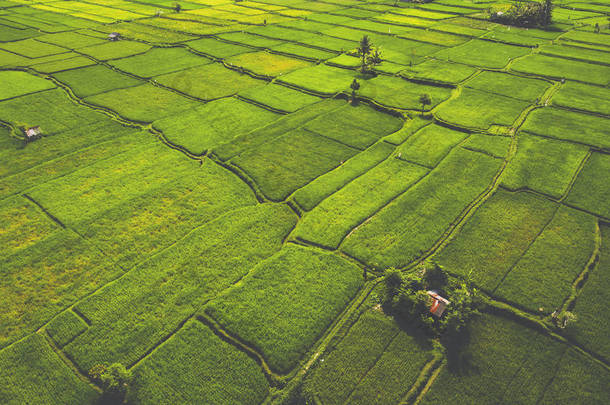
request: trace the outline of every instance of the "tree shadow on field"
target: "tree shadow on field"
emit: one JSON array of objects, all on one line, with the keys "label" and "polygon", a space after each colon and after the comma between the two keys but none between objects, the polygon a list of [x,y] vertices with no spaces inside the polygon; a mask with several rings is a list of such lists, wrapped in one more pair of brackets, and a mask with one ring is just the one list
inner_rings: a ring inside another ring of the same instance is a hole
[{"label": "tree shadow on field", "polygon": [[441,342],[446,351],[447,365],[448,368],[451,373],[459,375],[464,375],[479,374],[479,368],[475,363],[471,344],[471,327],[467,327],[458,333],[445,334],[445,335],[441,337]]},{"label": "tree shadow on field", "polygon": [[405,320],[398,316],[393,316],[394,320],[398,326],[401,331],[412,337],[419,348],[425,351],[431,350],[434,348],[431,337],[420,327],[415,323],[411,321]]}]

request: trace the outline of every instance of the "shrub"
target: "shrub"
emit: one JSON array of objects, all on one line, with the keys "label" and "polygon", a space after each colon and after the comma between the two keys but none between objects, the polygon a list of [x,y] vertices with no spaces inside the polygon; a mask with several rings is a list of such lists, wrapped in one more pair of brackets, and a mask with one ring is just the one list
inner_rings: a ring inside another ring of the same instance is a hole
[{"label": "shrub", "polygon": [[119,363],[114,363],[107,367],[103,364],[99,364],[92,367],[89,372],[92,379],[99,384],[101,384],[104,392],[101,399],[101,404],[121,404],[124,402],[132,376],[131,371],[127,370],[125,366]]}]

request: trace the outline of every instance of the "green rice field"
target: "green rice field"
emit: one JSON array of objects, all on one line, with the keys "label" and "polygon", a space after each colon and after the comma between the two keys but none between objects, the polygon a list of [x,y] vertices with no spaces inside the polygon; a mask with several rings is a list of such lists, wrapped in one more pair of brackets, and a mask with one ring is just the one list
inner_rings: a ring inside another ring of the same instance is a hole
[{"label": "green rice field", "polygon": [[[495,18],[532,1],[505,0],[0,0],[0,404],[81,405],[124,404],[311,405],[530,404],[535,405],[610,404],[610,109],[610,3],[606,0],[553,0],[550,24],[526,28],[500,24]],[[430,332],[440,321],[425,309],[423,324],[395,310],[405,296],[386,301],[392,276],[410,280],[426,276],[431,262],[446,275],[449,285],[463,285],[478,307],[457,334]]]}]

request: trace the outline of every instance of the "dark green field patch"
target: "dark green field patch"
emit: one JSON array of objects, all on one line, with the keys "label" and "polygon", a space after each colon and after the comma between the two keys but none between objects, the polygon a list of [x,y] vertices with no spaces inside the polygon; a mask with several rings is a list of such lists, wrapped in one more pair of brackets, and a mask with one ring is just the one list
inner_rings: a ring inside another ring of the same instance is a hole
[{"label": "dark green field patch", "polygon": [[606,218],[610,218],[610,207],[607,203],[610,199],[610,191],[607,185],[607,180],[610,175],[610,154],[593,153],[578,176],[565,202],[602,216]]},{"label": "dark green field patch", "polygon": [[431,99],[431,104],[423,108],[428,111],[447,99],[451,95],[451,90],[447,88],[418,84],[397,77],[379,76],[373,79],[360,81],[361,89],[357,94],[370,98],[381,104],[392,108],[421,110],[422,106],[419,102],[419,97],[423,94],[428,94]]},{"label": "dark green field patch", "polygon": [[604,303],[609,295],[607,286],[610,281],[610,226],[605,223],[600,223],[601,241],[600,255],[598,265],[592,269],[577,299],[573,311],[577,317],[577,321],[567,327],[567,333],[587,348],[599,354],[606,359],[610,359],[610,342],[607,338],[610,333],[610,323],[604,307]]},{"label": "dark green field patch", "polygon": [[456,47],[443,50],[435,54],[435,58],[444,60],[448,60],[473,66],[477,66],[491,68],[500,69],[507,65],[514,58],[526,55],[531,51],[530,48],[516,46],[477,39],[474,39],[467,43]]},{"label": "dark green field patch", "polygon": [[3,84],[0,90],[0,100],[21,96],[27,94],[49,89],[56,87],[52,81],[43,79],[39,77],[31,75],[25,72],[17,71],[0,71],[0,82]]},{"label": "dark green field patch", "polygon": [[342,246],[342,250],[377,268],[401,267],[406,265],[429,249],[461,212],[487,188],[500,165],[498,160],[483,154],[459,148],[452,151],[440,164],[418,183],[385,207],[369,220],[348,236]]},{"label": "dark green field patch", "polygon": [[265,204],[233,211],[194,230],[177,243],[131,270],[115,282],[111,283],[79,303],[75,308],[91,321],[90,328],[63,348],[80,367],[87,370],[96,363],[120,361],[124,364],[133,364],[185,320],[190,317],[207,301],[239,280],[258,263],[279,250],[283,240],[296,222],[295,214],[286,206]]},{"label": "dark green field patch", "polygon": [[492,125],[510,126],[529,105],[527,102],[495,94],[467,88],[463,88],[457,98],[451,99],[439,107],[436,111],[437,116],[447,122],[470,128],[488,129]]},{"label": "dark green field patch", "polygon": [[63,311],[50,321],[50,323],[45,326],[45,330],[57,346],[61,348],[86,330],[88,326],[86,322],[71,310]]},{"label": "dark green field patch", "polygon": [[126,75],[121,74],[104,66],[98,65],[87,67],[67,71],[54,74],[55,78],[69,86],[76,96],[85,97],[117,89],[136,86],[142,84],[142,81]]},{"label": "dark green field patch", "polygon": [[566,207],[560,207],[551,221],[518,261],[514,265],[496,289],[494,294],[510,302],[516,303],[532,312],[536,311],[548,314],[559,308],[571,292],[573,280],[581,273],[592,254],[594,247],[596,220],[594,216]]},{"label": "dark green field patch", "polygon": [[315,96],[292,89],[288,87],[271,83],[265,86],[247,89],[239,93],[240,97],[265,105],[277,110],[289,112],[293,112],[313,103],[320,101],[319,97]]},{"label": "dark green field patch", "polygon": [[35,58],[67,52],[69,49],[46,43],[37,41],[34,39],[23,39],[25,40],[1,43],[0,48],[30,58]]},{"label": "dark green field patch", "polygon": [[464,277],[469,277],[479,286],[490,293],[495,288],[512,265],[519,259],[552,217],[556,209],[556,205],[548,200],[530,193],[513,193],[500,189],[472,216],[452,241],[436,256],[436,260],[451,272]]},{"label": "dark green field patch", "polygon": [[139,42],[122,40],[120,41],[110,42],[86,47],[78,49],[78,52],[100,60],[108,60],[126,57],[146,52],[151,49],[151,46]]},{"label": "dark green field patch", "polygon": [[181,113],[175,116],[170,116],[154,122],[153,126],[162,131],[168,140],[175,144],[182,146],[193,154],[200,155],[208,150],[224,143],[229,142],[235,137],[268,124],[278,118],[279,115],[249,103],[233,98],[227,98],[210,102],[197,107],[189,111]]},{"label": "dark green field patch", "polygon": [[300,207],[308,211],[312,209],[321,201],[330,195],[339,190],[346,184],[363,174],[384,160],[394,151],[394,147],[385,142],[379,142],[366,150],[356,155],[337,168],[315,179],[311,182],[294,193],[293,197]]},{"label": "dark green field patch", "polygon": [[241,168],[252,177],[267,197],[274,201],[280,201],[286,198],[292,192],[308,183],[317,177],[335,168],[357,153],[358,150],[303,129],[298,129],[289,132],[279,138],[274,139],[253,150],[246,152],[230,161]]},{"label": "dark green field patch", "polygon": [[610,67],[565,59],[561,58],[538,54],[533,54],[525,58],[515,61],[510,67],[511,70],[524,73],[542,75],[559,79],[563,78],[595,84],[606,85],[609,83],[610,71]]},{"label": "dark green field patch", "polygon": [[489,154],[492,156],[499,158],[505,158],[508,152],[511,142],[511,138],[504,136],[496,136],[484,134],[475,134],[470,135],[468,139],[462,144],[464,148]]},{"label": "dark green field patch", "polygon": [[559,141],[552,139],[523,134],[517,140],[517,152],[505,170],[502,180],[502,185],[513,190],[525,188],[543,193],[557,199],[564,195],[568,190],[574,176],[588,153],[586,146]]},{"label": "dark green field patch", "polygon": [[530,113],[522,128],[524,131],[543,136],[580,143],[610,150],[610,138],[607,134],[607,130],[610,126],[610,119],[596,116],[550,107],[536,109]]},{"label": "dark green field patch", "polygon": [[232,403],[257,405],[268,395],[268,383],[258,364],[249,356],[222,340],[198,321],[188,321],[175,335],[135,368],[135,382],[129,397],[132,402],[143,404],[175,404],[176,399],[186,403],[226,404]]},{"label": "dark green field patch", "polygon": [[571,81],[566,82],[552,98],[553,105],[600,113],[610,115],[610,92],[607,88],[583,84]]},{"label": "dark green field patch", "polygon": [[358,78],[359,74],[354,71],[323,65],[317,65],[317,66],[301,69],[282,76],[280,80],[285,83],[311,91],[327,95],[333,95],[340,92],[348,90],[350,85],[354,78]]},{"label": "dark green field patch", "polygon": [[551,84],[545,81],[534,79],[529,79],[514,75],[489,71],[485,71],[469,80],[465,84],[465,86],[479,90],[499,94],[504,96],[516,98],[525,101],[534,101],[538,99]]},{"label": "dark green field patch", "polygon": [[349,105],[345,106],[333,112],[332,115],[327,115],[317,118],[306,124],[304,128],[308,130],[358,149],[364,149],[372,144],[380,138],[396,131],[402,127],[403,121],[395,117],[374,109],[366,105],[355,106]]},{"label": "dark green field patch", "polygon": [[218,40],[213,38],[202,38],[194,41],[190,41],[184,44],[197,51],[213,57],[222,59],[243,53],[252,52],[253,48],[243,46]]},{"label": "dark green field patch", "polygon": [[123,117],[131,120],[143,122],[152,122],[160,118],[188,110],[200,105],[198,102],[194,101],[168,90],[160,88],[148,83],[138,86],[115,90],[88,97],[84,100],[89,103],[102,106],[115,111]]},{"label": "dark green field patch", "polygon": [[437,125],[428,125],[417,132],[397,148],[397,157],[429,168],[435,167],[451,150],[455,146],[466,139],[470,135],[467,133],[453,130]]},{"label": "dark green field patch", "polygon": [[477,69],[469,66],[441,60],[431,59],[416,65],[410,66],[400,73],[403,76],[413,79],[426,80],[436,82],[455,84],[461,82],[469,77],[477,71]]},{"label": "dark green field patch", "polygon": [[[264,81],[255,79],[248,75],[226,68],[222,64],[214,63],[156,77],[157,81],[166,86],[200,99],[211,100],[220,98],[235,94],[241,91],[252,87],[265,85]],[[204,80],[200,80],[205,77],[214,77],[212,81]]]},{"label": "dark green field patch", "polygon": [[93,403],[97,400],[99,395],[95,390],[80,379],[57,355],[40,334],[35,334],[0,352],[0,383],[2,387],[0,391],[0,402],[7,404],[23,404],[27,403],[46,404],[78,404]]},{"label": "dark green field patch", "polygon": [[423,404],[433,404],[447,402],[476,404],[525,403],[535,403],[545,391],[567,347],[560,343],[512,321],[488,315],[484,315],[471,324],[469,340],[461,346],[457,342],[446,364],[422,400]]},{"label": "dark green field patch", "polygon": [[284,248],[270,259],[263,262],[239,283],[206,306],[205,311],[224,327],[228,332],[242,341],[255,347],[265,358],[271,368],[281,373],[288,373],[345,307],[363,284],[361,269],[333,254],[293,245]]},{"label": "dark green field patch", "polygon": [[194,54],[182,48],[154,48],[143,54],[133,56],[108,62],[112,65],[123,71],[134,74],[138,76],[148,78],[181,70],[205,64],[211,63],[211,60]]},{"label": "dark green field patch", "polygon": [[421,166],[391,158],[373,168],[321,202],[318,206],[304,216],[295,230],[294,236],[309,241],[331,248],[336,248],[349,232],[415,183],[429,171]]}]

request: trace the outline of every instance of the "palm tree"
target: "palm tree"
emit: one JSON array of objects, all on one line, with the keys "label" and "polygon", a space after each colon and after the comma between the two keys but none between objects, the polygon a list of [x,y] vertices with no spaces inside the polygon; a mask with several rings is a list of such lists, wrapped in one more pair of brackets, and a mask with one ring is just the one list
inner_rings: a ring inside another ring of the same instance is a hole
[{"label": "palm tree", "polygon": [[352,99],[351,101],[354,106],[356,102],[356,91],[359,90],[360,86],[360,85],[356,79],[354,79],[350,86],[350,87],[352,90]]},{"label": "palm tree", "polygon": [[423,117],[425,106],[427,105],[431,105],[431,98],[429,94],[425,93],[420,95],[419,100],[420,104],[422,104],[422,115]]},{"label": "palm tree", "polygon": [[379,48],[375,48],[374,53],[373,51],[372,55],[367,58],[368,65],[372,66],[373,67],[380,64],[382,61],[381,54],[381,50],[380,52]]},{"label": "palm tree", "polygon": [[364,35],[360,41],[358,49],[357,49],[360,57],[362,58],[361,67],[363,74],[366,70],[366,67],[367,57],[370,53],[372,48],[372,44],[368,36],[369,35]]}]

